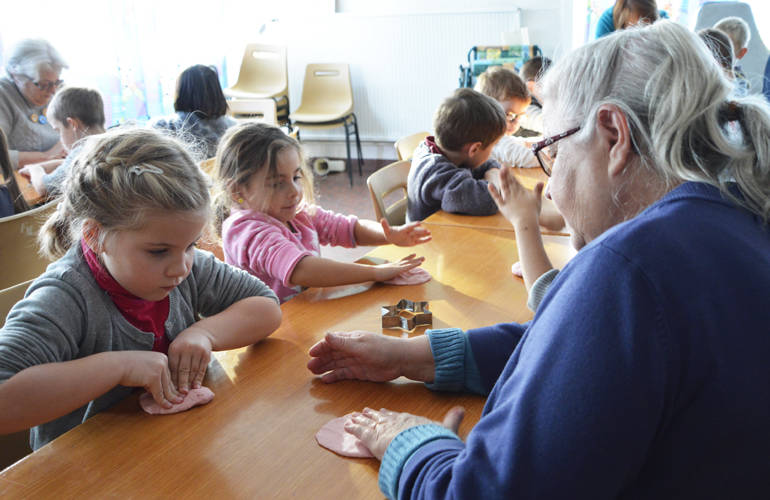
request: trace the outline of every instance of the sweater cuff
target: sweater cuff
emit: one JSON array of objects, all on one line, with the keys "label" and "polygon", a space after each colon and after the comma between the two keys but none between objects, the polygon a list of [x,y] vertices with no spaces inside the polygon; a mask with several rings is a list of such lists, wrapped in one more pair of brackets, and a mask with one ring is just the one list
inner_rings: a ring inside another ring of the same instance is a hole
[{"label": "sweater cuff", "polygon": [[379,471],[378,486],[387,498],[393,499],[397,498],[398,487],[401,473],[403,468],[414,452],[427,443],[439,439],[461,439],[453,432],[439,424],[425,424],[406,429],[400,433],[392,440],[383,457]]},{"label": "sweater cuff", "polygon": [[558,269],[551,269],[540,276],[533,284],[528,295],[527,307],[534,312],[536,311],[547,292],[551,284],[559,273]]},{"label": "sweater cuff", "polygon": [[435,365],[434,382],[426,385],[430,390],[447,391],[461,391],[464,385],[465,371],[465,350],[466,338],[461,329],[457,328],[426,330],[434,360]]}]

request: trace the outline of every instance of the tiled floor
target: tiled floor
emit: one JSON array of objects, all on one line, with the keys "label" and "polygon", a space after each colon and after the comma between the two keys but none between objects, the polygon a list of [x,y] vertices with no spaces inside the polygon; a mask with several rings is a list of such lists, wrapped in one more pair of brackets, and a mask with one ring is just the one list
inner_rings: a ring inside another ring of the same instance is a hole
[{"label": "tiled floor", "polygon": [[[345,214],[353,214],[364,219],[375,219],[374,211],[371,199],[366,184],[366,178],[377,169],[391,162],[383,160],[365,160],[363,167],[363,175],[358,175],[357,161],[353,161],[354,168],[353,185],[351,189],[347,172],[333,173],[323,177],[315,176],[316,203],[326,209]],[[372,247],[359,247],[352,249],[347,249],[339,247],[322,247],[322,256],[343,261],[353,261],[367,253]],[[313,164],[311,158],[308,164]]]}]

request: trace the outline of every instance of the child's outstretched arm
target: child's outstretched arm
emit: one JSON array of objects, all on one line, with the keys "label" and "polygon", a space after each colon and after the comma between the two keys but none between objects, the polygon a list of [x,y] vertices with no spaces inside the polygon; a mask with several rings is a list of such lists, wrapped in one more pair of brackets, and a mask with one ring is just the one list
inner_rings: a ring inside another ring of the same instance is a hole
[{"label": "child's outstretched arm", "polygon": [[414,253],[398,261],[379,265],[371,265],[339,262],[335,260],[312,256],[305,256],[295,266],[290,278],[291,284],[295,285],[321,287],[352,284],[370,281],[386,281],[406,271],[422,264],[424,257],[417,257]]},{"label": "child's outstretched arm", "polygon": [[280,307],[273,298],[256,296],[241,299],[219,313],[200,320],[178,334],[169,347],[168,356],[172,382],[183,393],[187,393],[189,388],[200,388],[210,360],[211,352],[238,348],[258,342],[268,336],[280,326],[282,315]]},{"label": "child's outstretched arm", "polygon": [[172,383],[166,355],[150,351],[114,351],[95,354],[71,361],[47,363],[26,368],[0,384],[0,434],[7,434],[35,426],[65,415],[104,394],[116,386],[143,387],[151,392],[156,402],[167,408],[184,400]]},{"label": "child's outstretched arm", "polygon": [[502,168],[500,174],[500,190],[491,183],[489,189],[492,196],[500,211],[513,225],[516,235],[516,241],[522,268],[525,285],[528,291],[539,277],[553,267],[545,252],[538,223],[539,214],[541,209],[541,201],[543,186],[542,182],[537,184],[534,191],[530,191],[518,182],[510,168]]},{"label": "child's outstretched arm", "polygon": [[354,233],[357,245],[369,246],[376,245],[382,245],[390,243],[399,246],[413,246],[419,244],[425,243],[431,240],[431,232],[419,222],[414,222],[398,226],[390,226],[386,219],[382,218],[379,224],[370,220],[363,220],[359,219],[356,223]]}]

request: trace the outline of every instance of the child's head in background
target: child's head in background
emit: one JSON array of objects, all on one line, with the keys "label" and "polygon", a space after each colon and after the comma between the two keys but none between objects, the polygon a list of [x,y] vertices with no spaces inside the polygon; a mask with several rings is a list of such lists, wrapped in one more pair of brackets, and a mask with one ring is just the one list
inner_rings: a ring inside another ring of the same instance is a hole
[{"label": "child's head in background", "polygon": [[264,213],[286,224],[293,219],[304,203],[311,204],[314,198],[313,194],[312,175],[305,165],[303,152],[298,142],[277,127],[255,122],[247,122],[229,129],[221,141],[216,156],[216,168],[220,191],[217,197],[218,222],[222,221],[232,208],[252,210]]},{"label": "child's head in background", "polygon": [[524,114],[531,101],[530,93],[525,82],[514,72],[499,65],[488,69],[478,77],[475,90],[495,100],[501,105],[506,116],[507,123],[506,134],[513,134],[519,129],[521,118]]},{"label": "child's head in background", "polygon": [[533,97],[542,103],[542,100],[539,94],[537,83],[548,70],[553,62],[549,58],[542,56],[537,56],[526,61],[522,66],[519,73],[521,78],[524,80],[528,90]]},{"label": "child's head in background", "polygon": [[471,89],[465,88],[460,88],[442,102],[435,114],[434,119],[435,141],[442,150],[451,152],[460,157],[461,161],[456,162],[457,166],[463,166],[475,168],[487,161],[494,146],[506,131],[507,123],[506,115],[500,105],[493,99]]},{"label": "child's head in background", "polygon": [[713,28],[726,33],[729,37],[733,45],[735,60],[739,60],[743,58],[747,52],[749,43],[751,36],[751,32],[748,23],[740,17],[728,17],[722,19],[715,24]]},{"label": "child's head in background", "polygon": [[209,219],[210,207],[209,189],[205,176],[179,142],[152,129],[116,129],[97,136],[87,138],[73,163],[71,172],[66,180],[58,209],[41,228],[40,236],[41,252],[53,259],[61,256],[82,240],[116,281],[130,293],[145,300],[160,301],[191,272],[193,249]]},{"label": "child's head in background", "polygon": [[66,87],[55,94],[48,108],[48,118],[53,129],[59,132],[62,144],[66,150],[70,151],[74,143],[86,136],[96,134],[103,133],[105,123],[104,104],[101,96],[97,90],[77,87]]},{"label": "child's head in background", "polygon": [[228,109],[226,99],[221,88],[217,72],[211,67],[198,64],[185,69],[179,76],[177,80],[176,93],[174,104],[175,111],[180,112],[197,113],[201,118],[214,119],[225,115]]},{"label": "child's head in background", "polygon": [[621,30],[640,23],[652,24],[659,19],[659,9],[655,0],[616,0],[613,9],[613,23],[616,30]]},{"label": "child's head in background", "polygon": [[699,30],[698,34],[723,70],[728,78],[733,79],[734,75],[733,69],[734,63],[734,52],[731,40],[727,34],[719,30],[711,28]]}]

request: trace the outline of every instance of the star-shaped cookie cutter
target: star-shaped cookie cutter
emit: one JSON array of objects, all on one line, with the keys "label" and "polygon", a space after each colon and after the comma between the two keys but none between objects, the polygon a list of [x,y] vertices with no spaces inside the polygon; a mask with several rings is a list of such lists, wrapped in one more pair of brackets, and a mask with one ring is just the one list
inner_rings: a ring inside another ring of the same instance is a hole
[{"label": "star-shaped cookie cutter", "polygon": [[[382,318],[382,328],[398,328],[411,331],[417,326],[432,325],[432,313],[428,308],[430,304],[426,301],[420,301],[416,302],[402,298],[397,304],[393,305],[383,306],[381,310]],[[409,317],[402,316],[401,313],[408,313]]]}]

